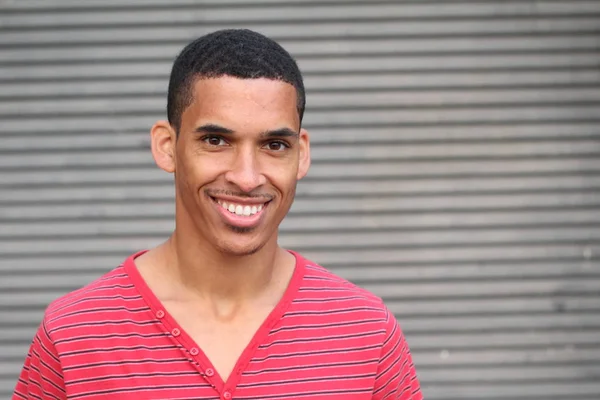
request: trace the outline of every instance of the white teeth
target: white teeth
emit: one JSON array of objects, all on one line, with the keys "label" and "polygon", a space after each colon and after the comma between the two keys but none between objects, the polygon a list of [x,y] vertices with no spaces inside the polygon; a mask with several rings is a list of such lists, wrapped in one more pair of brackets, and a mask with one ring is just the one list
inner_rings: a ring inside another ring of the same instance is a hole
[{"label": "white teeth", "polygon": [[232,204],[232,203],[223,202],[219,201],[218,204],[223,208],[234,214],[242,216],[248,216],[253,215],[259,212],[263,209],[263,205],[253,206],[246,205],[246,206]]}]

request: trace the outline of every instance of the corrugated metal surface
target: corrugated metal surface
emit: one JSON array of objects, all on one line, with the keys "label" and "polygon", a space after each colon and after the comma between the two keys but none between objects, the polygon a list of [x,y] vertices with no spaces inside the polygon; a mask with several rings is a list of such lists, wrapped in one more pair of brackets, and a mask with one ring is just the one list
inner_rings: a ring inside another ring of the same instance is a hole
[{"label": "corrugated metal surface", "polygon": [[163,118],[169,67],[177,51],[191,38],[221,27],[249,27],[273,36],[296,56],[305,74],[309,97],[306,124],[314,140],[314,164],[308,178],[300,185],[297,201],[282,230],[282,242],[384,297],[400,319],[411,344],[427,399],[599,399],[600,391],[600,1],[339,1],[228,0],[224,1],[161,0],[0,1],[0,397],[9,398],[29,342],[48,302],[106,272],[131,252],[158,243],[171,231],[173,214],[171,178],[154,167],[148,149],[148,129],[156,118]]}]

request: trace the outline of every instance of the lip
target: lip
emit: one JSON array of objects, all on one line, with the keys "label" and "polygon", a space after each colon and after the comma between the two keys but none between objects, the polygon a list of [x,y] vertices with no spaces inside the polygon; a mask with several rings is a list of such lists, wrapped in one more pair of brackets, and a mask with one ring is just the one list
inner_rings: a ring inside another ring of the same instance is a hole
[{"label": "lip", "polygon": [[215,201],[223,201],[229,203],[254,206],[265,205],[270,201],[270,199],[260,198],[240,198],[232,196],[222,195],[217,196],[209,196]]},{"label": "lip", "polygon": [[257,202],[256,200],[252,201],[252,199],[246,199],[243,201],[230,197],[223,196],[219,196],[218,200],[231,202],[237,204],[250,205],[254,206],[263,205],[263,209],[255,214],[249,216],[237,215],[226,210],[217,202],[217,198],[211,197],[214,206],[225,223],[230,226],[241,228],[253,228],[259,225],[263,218],[265,211],[268,207],[270,201],[264,202],[265,201]]}]

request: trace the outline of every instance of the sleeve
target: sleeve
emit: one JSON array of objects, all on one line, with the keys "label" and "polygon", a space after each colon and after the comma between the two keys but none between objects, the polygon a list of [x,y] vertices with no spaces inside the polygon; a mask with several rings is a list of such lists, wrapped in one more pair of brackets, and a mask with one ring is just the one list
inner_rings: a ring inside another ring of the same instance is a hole
[{"label": "sleeve", "polygon": [[422,400],[423,398],[413,362],[408,345],[394,316],[390,311],[386,309],[386,336],[382,347],[372,400]]},{"label": "sleeve", "polygon": [[27,355],[19,378],[16,385],[13,396],[13,400],[18,399],[66,399],[66,394],[61,364],[53,342],[43,321],[34,338]]}]

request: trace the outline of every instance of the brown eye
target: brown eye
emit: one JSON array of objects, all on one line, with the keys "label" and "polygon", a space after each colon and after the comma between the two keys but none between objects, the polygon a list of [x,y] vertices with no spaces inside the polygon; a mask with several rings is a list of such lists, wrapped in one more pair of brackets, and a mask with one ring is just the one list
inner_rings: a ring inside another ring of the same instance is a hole
[{"label": "brown eye", "polygon": [[209,136],[203,139],[208,144],[212,146],[220,146],[224,144],[224,140],[220,137],[216,136]]},{"label": "brown eye", "polygon": [[284,143],[279,141],[274,141],[276,142],[271,142],[267,144],[268,149],[274,151],[282,151],[289,147],[288,145]]}]

